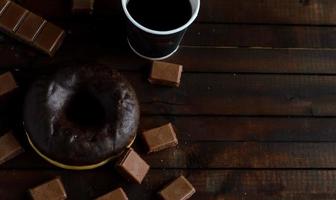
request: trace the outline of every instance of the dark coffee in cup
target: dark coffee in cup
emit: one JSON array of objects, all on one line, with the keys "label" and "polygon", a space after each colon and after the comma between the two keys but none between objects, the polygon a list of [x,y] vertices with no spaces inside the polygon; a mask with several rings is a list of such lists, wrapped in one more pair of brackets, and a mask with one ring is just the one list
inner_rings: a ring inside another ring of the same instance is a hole
[{"label": "dark coffee in cup", "polygon": [[136,54],[144,58],[154,60],[161,60],[167,58],[175,53],[178,49],[184,35],[187,29],[195,20],[199,12],[200,6],[200,0],[121,0],[124,13],[127,19],[126,23],[127,25],[127,40],[130,47]]},{"label": "dark coffee in cup", "polygon": [[189,21],[192,15],[192,8],[189,0],[130,0],[127,4],[127,8],[130,14],[134,19],[136,21],[143,26],[153,30],[164,31],[172,30],[184,25]]}]

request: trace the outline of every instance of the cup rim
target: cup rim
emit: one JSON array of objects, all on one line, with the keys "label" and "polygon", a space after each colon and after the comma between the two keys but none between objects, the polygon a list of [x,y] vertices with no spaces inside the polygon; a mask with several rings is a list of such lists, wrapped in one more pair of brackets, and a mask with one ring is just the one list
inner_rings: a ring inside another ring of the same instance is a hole
[{"label": "cup rim", "polygon": [[168,35],[176,33],[181,31],[185,29],[192,24],[198,15],[200,8],[200,0],[195,0],[197,1],[196,8],[190,19],[189,18],[188,22],[181,26],[175,29],[170,30],[166,31],[161,31],[150,29],[144,26],[139,23],[132,17],[128,11],[127,6],[127,1],[130,1],[128,0],[121,0],[122,2],[122,4],[123,10],[127,17],[131,22],[134,25],[143,31],[144,31],[151,34],[158,35]]}]

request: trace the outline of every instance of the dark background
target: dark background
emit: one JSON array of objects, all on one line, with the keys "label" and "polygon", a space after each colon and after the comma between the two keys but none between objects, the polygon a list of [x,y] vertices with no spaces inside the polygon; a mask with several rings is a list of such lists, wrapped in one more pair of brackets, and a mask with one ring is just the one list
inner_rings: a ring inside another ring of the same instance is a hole
[{"label": "dark background", "polygon": [[[157,199],[156,192],[178,175],[183,174],[193,183],[197,191],[192,199],[199,200],[277,199],[296,200],[336,199],[336,75],[336,0],[202,0],[199,18],[186,34],[180,50],[167,61],[184,64],[184,72],[180,88],[169,88],[150,85],[146,80],[151,63],[135,56],[127,46],[119,0],[96,0],[94,16],[72,15],[70,1],[60,0],[20,0],[20,4],[66,29],[67,36],[60,50],[52,59],[1,34],[0,51],[0,72],[11,70],[21,88],[1,100],[0,113],[0,128],[3,133],[12,129],[27,152],[0,166],[0,199],[9,200],[27,199],[27,189],[57,176],[61,176],[70,200],[92,199],[122,185],[131,199]],[[170,121],[176,125],[180,142],[178,147],[150,155],[145,155],[140,141],[136,141],[136,148],[152,168],[142,185],[126,183],[114,170],[113,163],[93,171],[67,171],[51,166],[36,155],[27,144],[21,125],[21,108],[24,94],[31,81],[43,73],[51,73],[59,67],[70,66],[79,66],[86,63],[107,65],[120,70],[134,86],[140,99],[142,115],[140,130],[148,129]]]}]

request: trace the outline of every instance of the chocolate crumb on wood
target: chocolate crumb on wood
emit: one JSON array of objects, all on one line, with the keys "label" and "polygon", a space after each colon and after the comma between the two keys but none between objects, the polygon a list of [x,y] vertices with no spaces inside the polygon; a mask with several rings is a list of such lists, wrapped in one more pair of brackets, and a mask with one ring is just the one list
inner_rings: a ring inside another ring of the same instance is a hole
[{"label": "chocolate crumb on wood", "polygon": [[96,200],[128,200],[128,198],[126,194],[122,188],[117,188],[119,189],[116,189],[100,197],[96,198]]},{"label": "chocolate crumb on wood", "polygon": [[164,200],[185,200],[190,198],[196,191],[194,187],[192,185],[184,176],[180,176],[159,192],[159,196]]},{"label": "chocolate crumb on wood", "polygon": [[53,56],[62,43],[65,36],[65,32],[60,28],[48,22],[44,19],[36,15],[28,10],[13,2],[12,1],[0,0],[0,31],[12,37],[17,40],[21,41],[42,51],[52,56]]},{"label": "chocolate crumb on wood", "polygon": [[5,73],[0,75],[0,96],[1,96],[14,90],[17,88],[17,85],[15,80],[12,74],[13,73],[7,72]]},{"label": "chocolate crumb on wood", "polygon": [[63,185],[60,179],[58,178],[56,178],[52,180],[45,183],[34,188],[29,190],[31,196],[33,200],[63,200],[67,198],[67,194],[66,193]]},{"label": "chocolate crumb on wood", "polygon": [[117,164],[116,166],[118,171],[126,178],[132,181],[140,184],[141,183],[148,172],[150,168],[150,167],[134,150],[130,148],[126,152],[121,158]]},{"label": "chocolate crumb on wood", "polygon": [[171,123],[168,124],[149,130],[148,130],[142,133],[142,136],[146,144],[148,149],[148,153],[156,152],[167,148],[176,146],[178,143],[177,137],[173,127]]},{"label": "chocolate crumb on wood", "polygon": [[16,139],[11,132],[9,132],[0,137],[0,164],[2,164],[11,159],[22,153],[24,150]]},{"label": "chocolate crumb on wood", "polygon": [[158,61],[154,61],[152,65],[151,74],[150,72],[149,82],[153,84],[157,84],[171,86],[179,87],[180,84],[183,67],[182,65],[164,62]]}]

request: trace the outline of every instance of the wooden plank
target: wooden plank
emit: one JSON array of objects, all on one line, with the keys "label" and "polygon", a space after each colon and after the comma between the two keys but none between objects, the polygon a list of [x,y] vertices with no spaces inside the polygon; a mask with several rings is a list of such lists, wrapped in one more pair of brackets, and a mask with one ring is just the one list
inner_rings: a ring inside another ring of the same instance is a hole
[{"label": "wooden plank", "polygon": [[[184,73],[180,88],[162,87],[148,83],[146,73],[125,72],[124,74],[134,87],[138,95],[141,105],[141,112],[145,115],[213,115],[236,116],[278,116],[323,117],[336,117],[335,95],[336,91],[336,80],[335,76],[305,75],[266,75],[226,74],[196,73]],[[38,71],[24,71],[17,75],[17,80],[21,86],[21,89],[24,93],[32,78],[39,75]]]},{"label": "wooden plank", "polygon": [[[182,44],[182,48],[178,54],[170,60],[195,65],[190,71],[213,71],[236,72],[293,73],[334,73],[334,50],[325,48],[336,48],[335,27],[276,26],[248,25],[195,24],[187,33]],[[22,68],[31,67],[56,65],[90,63],[110,64],[119,68],[129,70],[143,68],[147,62],[137,57],[129,48],[126,41],[124,31],[116,31],[111,28],[100,31],[104,25],[104,20],[90,20],[86,22],[79,20],[72,20],[60,23],[69,32],[64,43],[53,59],[47,57],[40,54],[33,49],[6,37],[7,42],[0,46],[1,57],[0,68],[17,66]],[[235,47],[263,47],[261,48],[237,48]],[[289,49],[273,49],[275,48],[291,48]],[[296,49],[298,48],[310,48],[308,49]]]},{"label": "wooden plank", "polygon": [[[334,64],[336,61],[336,50],[325,50],[284,49],[264,49],[242,48],[209,48],[187,47],[181,47],[179,51],[173,56],[166,61],[170,62],[184,64],[184,72],[214,72],[237,73],[268,73],[281,74],[285,73],[290,74],[336,74],[336,68]],[[148,71],[151,62],[138,57],[126,47],[117,48],[98,48],[92,45],[87,45],[91,48],[84,48],[80,46],[65,44],[61,51],[55,58],[51,60],[44,57],[24,56],[29,51],[17,53],[8,47],[0,48],[3,59],[0,60],[0,68],[5,70],[17,67],[23,68],[34,67],[52,67],[52,65],[62,65],[65,63],[73,63],[73,65],[78,65],[84,62],[80,55],[87,55],[91,59],[95,59],[94,63],[111,66],[121,71],[137,71],[141,70]],[[77,50],[72,57],[66,56],[75,49]],[[31,60],[36,61],[30,67]]]},{"label": "wooden plank", "polygon": [[211,200],[226,199],[232,200],[243,199],[251,200],[255,199],[266,200],[276,199],[278,198],[292,200],[300,199],[317,200],[330,200],[336,198],[336,191],[334,186],[336,183],[336,173],[332,170],[309,170],[305,171],[293,170],[256,170],[193,170],[189,171],[173,170],[151,170],[143,184],[139,185],[129,184],[122,180],[113,170],[109,171],[84,171],[80,172],[66,171],[51,171],[43,170],[39,171],[29,170],[25,171],[9,170],[0,172],[1,177],[0,182],[0,194],[3,199],[19,200],[27,198],[27,189],[57,176],[62,178],[70,200],[80,199],[85,200],[92,199],[113,189],[120,186],[124,188],[130,199],[157,199],[156,192],[168,182],[183,173],[196,188],[197,192],[191,199],[194,200],[202,200],[207,199]]},{"label": "wooden plank", "polygon": [[[143,117],[141,121],[140,131],[155,127],[169,121],[173,122],[176,127],[179,140],[179,147],[153,154],[147,155],[140,137],[137,139],[135,147],[153,167],[158,168],[268,168],[335,168],[336,162],[333,155],[336,153],[335,144],[335,123],[333,118],[322,119],[302,118],[246,118],[214,117],[181,117],[168,116],[164,117]],[[16,136],[25,149],[25,153],[14,159],[0,166],[1,169],[54,169],[55,167],[49,164],[38,156],[31,148],[28,144],[24,134],[19,126],[15,131]],[[113,168],[113,163],[103,167],[108,169]]]},{"label": "wooden plank", "polygon": [[[211,62],[220,62],[218,57],[212,61],[206,57],[223,56],[221,52],[226,51],[227,56],[232,55],[231,60],[238,62],[242,58],[234,56],[241,55],[236,52],[240,51],[243,56],[250,59],[254,55],[256,60],[260,54],[268,63],[275,63],[284,58],[284,59],[279,65],[289,59],[294,59],[296,55],[305,52],[309,58],[304,57],[305,64],[312,65],[319,63],[317,61],[307,64],[315,58],[322,54],[326,53],[326,59],[331,59],[333,55],[332,51],[328,50],[326,52],[325,48],[335,48],[336,44],[335,27],[280,26],[247,25],[201,24],[195,24],[187,32],[181,46],[194,47],[262,47],[267,48],[272,47],[273,49],[244,49],[239,48],[235,51],[216,49],[201,49],[202,56],[197,56],[187,52],[184,56],[188,56],[187,59],[197,61],[199,57],[204,60],[201,64],[206,61]],[[106,20],[89,20],[85,23],[79,20],[70,20],[67,22],[58,23],[70,31],[64,43],[54,59],[43,56],[39,54],[31,48],[24,46],[23,48],[17,45],[19,43],[10,40],[9,44],[5,44],[0,49],[3,54],[5,59],[1,65],[7,64],[15,58],[19,56],[21,59],[27,57],[32,61],[43,64],[53,63],[58,64],[73,62],[107,62],[116,59],[115,63],[119,65],[135,64],[139,62],[144,63],[131,52],[126,42],[124,30],[116,31],[111,28],[105,28],[104,32],[100,31],[105,24]],[[309,50],[301,50],[296,53],[293,49],[275,50],[274,48],[316,48],[323,49],[309,52]],[[270,56],[273,50],[275,54],[273,62]],[[255,68],[258,63],[253,61],[254,65],[249,68]],[[248,62],[245,66],[249,67],[252,62]],[[248,55],[251,57],[245,55],[251,52],[256,52]],[[292,60],[288,60],[294,63],[290,66],[296,65]],[[225,62],[231,58],[228,56]],[[329,63],[322,62],[321,65]],[[115,22],[121,26],[120,22]],[[269,50],[269,54],[264,52]]]},{"label": "wooden plank", "polygon": [[[336,51],[332,50],[316,50],[312,49],[308,50],[302,49],[273,49],[236,48],[194,48],[182,47],[174,56],[168,59],[169,62],[183,63],[185,72],[230,72],[235,73],[239,72],[244,73],[272,73],[325,74],[336,74],[336,68],[334,63],[336,63]],[[100,61],[105,61],[106,64],[114,65],[113,64],[114,57],[112,56],[111,60],[107,59],[110,57],[106,56]]]},{"label": "wooden plank", "polygon": [[251,47],[262,47],[285,48],[335,48],[336,44],[335,27],[301,26],[282,26],[248,25],[226,24],[194,24],[186,34],[182,43],[183,45],[192,46],[211,46],[215,47],[222,46]]},{"label": "wooden plank", "polygon": [[[184,68],[184,72],[213,72],[236,73],[254,73],[277,74],[336,74],[336,68],[334,64],[336,61],[336,50],[315,50],[293,49],[264,49],[242,48],[209,48],[181,47],[179,51],[173,56],[166,61],[170,62],[183,64]],[[111,66],[121,71],[139,71],[141,70],[148,71],[151,64],[151,62],[140,58],[128,49],[128,47],[116,49],[112,49],[104,48],[100,49],[93,47],[88,50],[82,50],[80,46],[71,48],[66,44],[53,60],[42,57],[26,56],[29,51],[17,53],[8,47],[0,48],[1,53],[0,68],[5,71],[17,68],[36,68],[48,66],[49,69],[54,65],[62,65],[65,63],[71,63],[75,65],[85,64],[84,58],[80,58],[79,53],[75,53],[71,61],[68,53],[76,49],[84,55],[88,55],[94,51],[101,53],[90,56],[90,59],[96,59],[94,63]],[[34,60],[34,64],[30,63]]]},{"label": "wooden plank", "polygon": [[[284,0],[266,0],[262,1],[258,0],[243,1],[245,0],[229,1],[206,0],[208,1],[201,2],[201,7],[200,14],[197,21],[202,22],[231,23],[254,23],[277,24],[292,24],[335,25],[336,15],[334,12],[336,5],[333,0],[304,0],[300,1]],[[55,0],[51,3],[46,3],[35,0],[21,0],[20,3],[24,6],[41,15],[48,18],[52,18],[63,19],[69,17],[71,13],[71,5],[70,1],[59,0]],[[122,15],[121,5],[119,0],[100,0],[95,2],[95,15],[99,15],[99,16],[120,18]]]},{"label": "wooden plank", "polygon": [[265,143],[243,142],[211,142],[189,143],[185,142],[184,144],[180,144],[177,148],[164,151],[153,154],[143,155],[144,159],[154,168],[172,168],[195,169],[209,168],[213,169],[232,168],[282,168],[280,169],[289,168],[335,168],[336,164],[335,154],[336,150],[335,143]]},{"label": "wooden plank", "polygon": [[[255,25],[233,24],[211,24],[195,23],[188,30],[181,45],[190,46],[206,46],[221,47],[225,46],[246,47],[261,47],[284,48],[335,48],[336,44],[336,37],[335,35],[336,27],[330,26],[302,26],[280,25]],[[125,29],[115,30],[115,26],[124,26],[121,21],[105,19],[87,19],[85,20],[77,19],[65,21],[57,21],[56,23],[70,30],[71,34],[68,35],[71,39],[73,45],[85,46],[89,45],[102,48],[127,47],[126,36]],[[114,24],[114,26],[106,26],[108,24]]]},{"label": "wooden plank", "polygon": [[[248,168],[263,169],[267,168],[278,169],[294,168],[301,169],[310,169],[314,168],[323,169],[336,169],[336,147],[335,142],[306,142],[302,143],[298,142],[192,142],[185,140],[180,140],[179,145],[175,148],[168,149],[163,151],[147,155],[142,141],[138,139],[134,147],[145,160],[150,164],[152,168],[159,169],[204,169],[231,169]],[[56,168],[45,161],[41,158],[28,146],[26,142],[20,142],[24,147],[25,153],[6,163],[0,166],[1,169],[54,169]],[[110,169],[114,167],[114,161],[101,168],[104,169]]]},{"label": "wooden plank", "polygon": [[335,116],[336,112],[336,108],[334,103],[336,99],[335,92],[335,88],[336,80],[334,76],[311,76],[271,75],[252,75],[230,74],[184,74],[180,88],[171,88],[155,86],[144,83],[145,78],[136,74],[128,74],[127,76],[137,91],[142,107],[142,114],[199,115],[244,115],[301,116]]},{"label": "wooden plank", "polygon": [[[329,49],[320,50],[318,49],[276,49],[262,48],[258,49],[254,48],[217,48],[181,47],[178,52],[167,60],[168,62],[184,64],[184,72],[215,72],[248,73],[270,73],[311,74],[336,74],[336,68],[334,63],[336,62],[336,51]],[[106,48],[93,50],[100,52],[95,58],[97,63],[110,66],[113,66],[119,70],[149,70],[150,62],[138,57],[126,47],[115,50]],[[63,51],[70,51],[67,48]]]},{"label": "wooden plank", "polygon": [[253,0],[245,1],[243,0],[229,1],[207,0],[206,2],[202,2],[200,15],[198,20],[203,22],[232,23],[256,23],[279,24],[295,24],[334,25],[336,18],[334,11],[336,7],[335,1],[331,0],[300,0],[296,1],[288,0]]},{"label": "wooden plank", "polygon": [[169,122],[173,123],[178,133],[180,140],[190,142],[203,142],[240,141],[280,142],[336,142],[336,136],[335,132],[336,128],[336,118],[303,118],[271,117],[232,117],[210,116],[143,116],[141,119],[140,128],[139,132],[150,129]]}]

